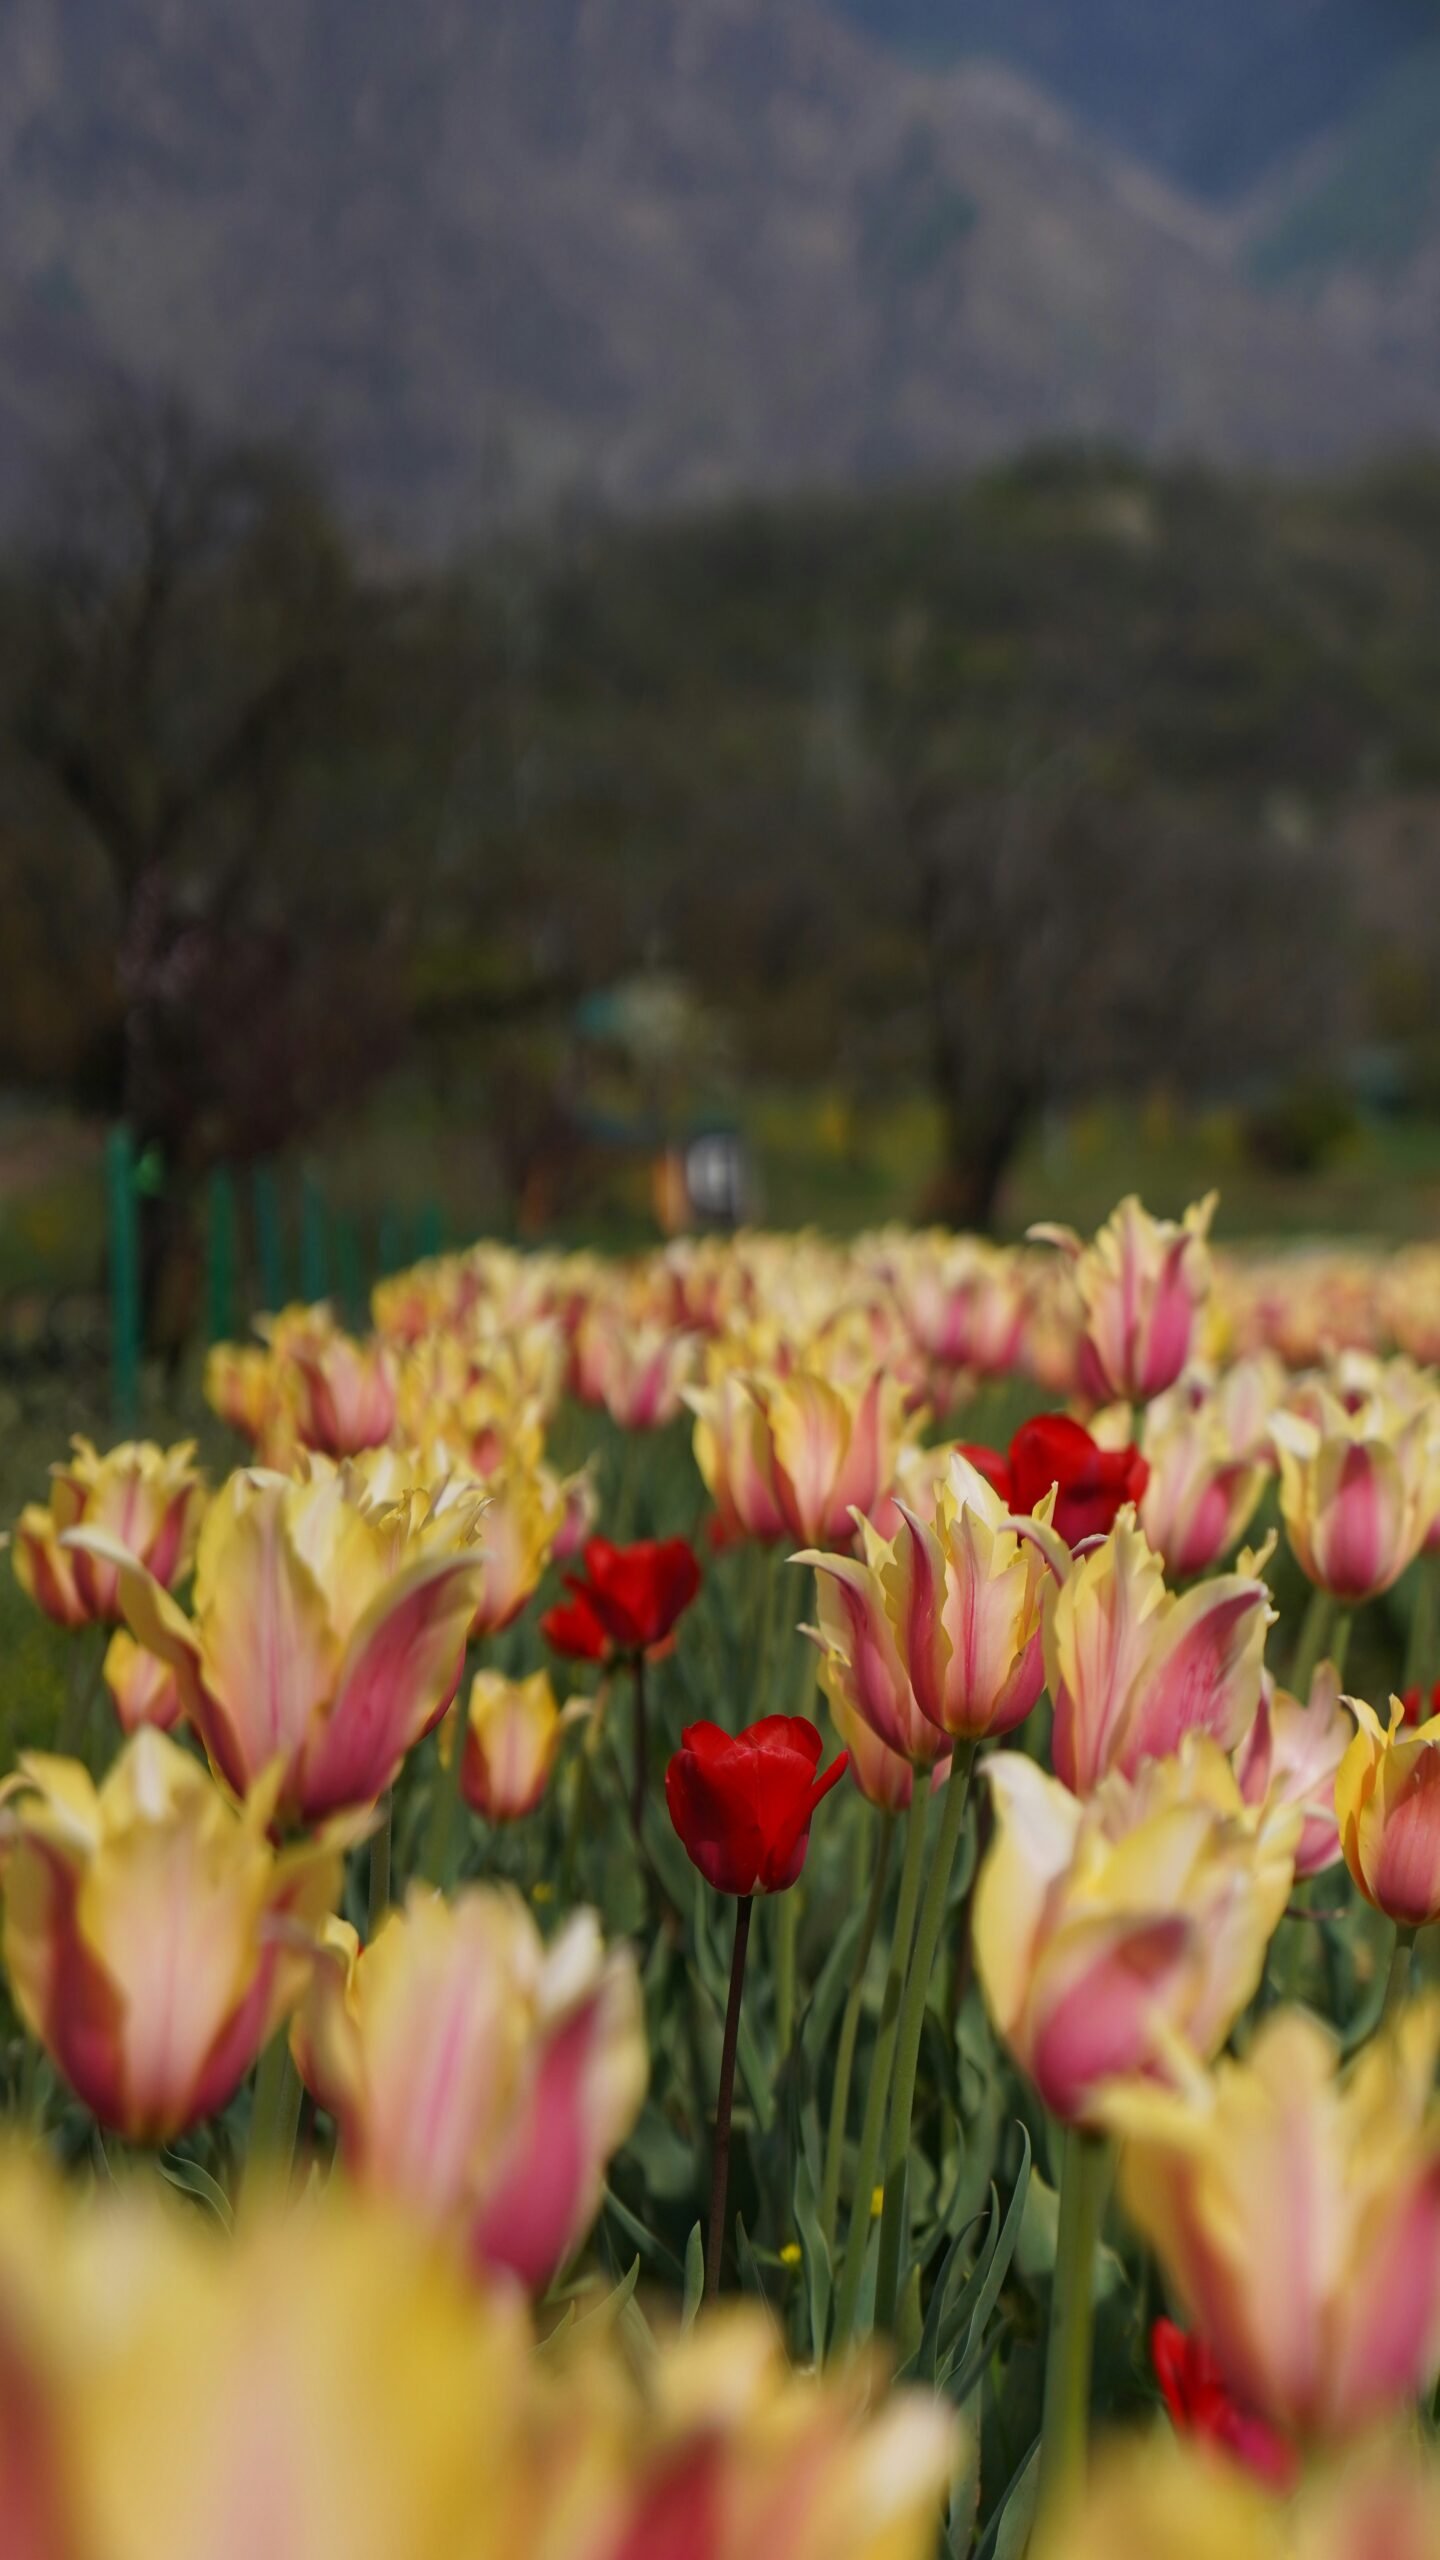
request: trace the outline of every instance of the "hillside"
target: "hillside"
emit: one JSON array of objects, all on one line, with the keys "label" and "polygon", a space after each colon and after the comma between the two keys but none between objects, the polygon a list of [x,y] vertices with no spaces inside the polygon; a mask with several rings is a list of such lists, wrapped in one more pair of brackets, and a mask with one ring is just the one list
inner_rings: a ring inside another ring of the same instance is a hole
[{"label": "hillside", "polygon": [[942,470],[1051,436],[1111,437],[1231,461],[1326,462],[1435,420],[1440,406],[1370,360],[1338,353],[1318,321],[1267,303],[1232,271],[1213,223],[1013,75],[976,63],[937,73],[867,44],[815,0],[419,0],[249,0],[11,0],[0,31],[0,493],[17,485],[25,451],[75,414],[76,387],[121,372],[178,384],[228,423],[305,428],[327,448],[361,513],[409,540],[446,540],[497,513],[569,490],[625,505]]}]

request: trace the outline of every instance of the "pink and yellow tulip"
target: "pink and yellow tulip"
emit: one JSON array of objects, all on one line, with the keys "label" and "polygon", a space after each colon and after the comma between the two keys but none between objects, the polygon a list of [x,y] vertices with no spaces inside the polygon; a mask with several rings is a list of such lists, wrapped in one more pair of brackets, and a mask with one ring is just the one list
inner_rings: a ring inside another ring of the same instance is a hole
[{"label": "pink and yellow tulip", "polygon": [[1141,1445],[1150,1473],[1137,1511],[1142,1529],[1170,1575],[1181,1581],[1212,1571],[1238,1544],[1255,1513],[1266,1483],[1266,1466],[1236,1451],[1228,1420],[1218,1401],[1197,1402],[1179,1387],[1147,1408]]},{"label": "pink and yellow tulip", "polygon": [[996,2030],[1052,2112],[1065,2123],[1095,2124],[1110,2083],[1139,2074],[1165,2074],[1179,2049],[1206,2057],[1216,2051],[1259,1985],[1267,1947],[1289,1894],[1301,1818],[1296,1808],[1248,1809],[1223,1753],[1203,1735],[1191,1735],[1173,1758],[1146,1764],[1134,1780],[1112,1775],[1085,1804],[1021,1755],[1001,1753],[986,1762],[994,1799],[997,1833],[976,1887],[973,1938],[977,1974]]},{"label": "pink and yellow tulip", "polygon": [[1296,1804],[1303,1819],[1296,1857],[1296,1879],[1312,1877],[1339,1862],[1342,1854],[1337,1798],[1337,1777],[1356,1732],[1354,1710],[1341,1700],[1339,1677],[1331,1663],[1320,1663],[1312,1681],[1308,1702],[1303,1703],[1265,1676],[1255,1722],[1235,1756],[1236,1773],[1246,1802],[1260,1806]]},{"label": "pink and yellow tulip", "polygon": [[1275,2426],[1322,2445],[1350,2437],[1408,2406],[1440,2369],[1440,2117],[1431,2099],[1440,2040],[1440,2011],[1429,2001],[1415,2006],[1341,2075],[1335,2037],[1307,2011],[1277,2012],[1258,2027],[1244,2062],[1225,2060],[1179,2089],[1137,2087],[1110,2091],[1104,2119],[1122,2137],[1121,2192],[1128,2213],[1157,2255],[1174,2294],[1212,2349],[1227,2383],[1244,2405]]},{"label": "pink and yellow tulip", "polygon": [[[1032,1710],[1044,1681],[1040,1618],[1048,1565],[1036,1544],[1018,1534],[999,1495],[960,1451],[953,1452],[929,1522],[899,1503],[900,1525],[890,1544],[863,1522],[864,1560],[812,1550],[792,1559],[816,1567],[824,1684],[833,1701],[838,1693],[887,1747],[913,1763],[928,1765],[955,1739],[977,1740],[1011,1731]],[[1049,1496],[1038,1515],[1042,1528],[1049,1524]]]},{"label": "pink and yellow tulip", "polygon": [[330,1469],[296,1481],[254,1470],[233,1475],[211,1506],[199,1544],[191,1619],[152,1576],[112,1544],[90,1549],[117,1569],[122,1603],[136,1641],[172,1668],[184,1708],[220,1774],[239,1795],[279,1762],[278,1818],[311,1822],[341,1807],[371,1804],[390,1785],[407,1751],[441,1718],[455,1693],[483,1576],[475,1548],[476,1506],[461,1503],[397,1530],[392,1513],[367,1507],[340,1473]]},{"label": "pink and yellow tulip", "polygon": [[875,1367],[855,1383],[840,1383],[817,1369],[796,1367],[781,1376],[725,1371],[711,1388],[690,1391],[687,1398],[696,1416],[694,1443],[697,1464],[716,1507],[723,1536],[771,1542],[785,1535],[825,1549],[848,1546],[854,1534],[853,1510],[868,1513],[887,1489],[904,1434],[901,1388]]},{"label": "pink and yellow tulip", "polygon": [[1403,1701],[1391,1698],[1388,1730],[1365,1700],[1347,1700],[1358,1726],[1340,1763],[1334,1786],[1334,1802],[1341,1849],[1353,1881],[1367,1900],[1399,1926],[1413,1929],[1440,1920],[1440,1716],[1413,1728],[1406,1724]]},{"label": "pink and yellow tulip", "polygon": [[129,1736],[145,1725],[167,1732],[182,1720],[184,1707],[172,1667],[138,1644],[124,1626],[117,1628],[109,1641],[103,1663],[103,1676],[123,1732]]},{"label": "pink and yellow tulip", "polygon": [[123,1615],[119,1592],[119,1568],[114,1559],[78,1552],[67,1543],[69,1533],[81,1526],[100,1533],[169,1588],[189,1569],[205,1500],[204,1480],[193,1465],[193,1441],[163,1449],[151,1443],[125,1443],[100,1456],[89,1441],[76,1436],[71,1462],[53,1467],[50,1503],[26,1505],[15,1530],[13,1560],[16,1579],[46,1615],[62,1625],[117,1624]]},{"label": "pink and yellow tulip", "polygon": [[1280,1473],[1281,1510],[1291,1549],[1312,1584],[1351,1608],[1388,1590],[1419,1554],[1440,1510],[1440,1403],[1430,1401],[1403,1416],[1381,1401],[1365,1400],[1352,1411],[1322,1388],[1307,1413],[1287,1411],[1274,1417],[1272,1432]]},{"label": "pink and yellow tulip", "polygon": [[1126,1507],[1106,1539],[1073,1562],[1058,1542],[1047,1541],[1056,1576],[1044,1593],[1044,1659],[1055,1715],[1051,1757],[1057,1774],[1081,1796],[1113,1770],[1133,1776],[1145,1760],[1170,1755],[1189,1731],[1206,1732],[1227,1751],[1236,1748],[1251,1727],[1259,1702],[1266,1632],[1274,1616],[1264,1584],[1245,1571],[1214,1577],[1177,1596],[1165,1588],[1162,1564]]},{"label": "pink and yellow tulip", "polygon": [[343,1833],[276,1854],[265,1835],[274,1807],[273,1783],[234,1808],[199,1762],[154,1730],[141,1730],[127,1745],[98,1789],[79,1762],[24,1754],[0,1821],[5,1965],[20,2015],[70,2086],[104,2123],[136,2142],[162,2142],[224,2106],[300,1995],[310,1968],[305,1950],[340,1891]]},{"label": "pink and yellow tulip", "polygon": [[[472,1810],[493,1824],[519,1820],[534,1810],[546,1795],[564,1724],[547,1672],[542,1670],[525,1679],[511,1680],[495,1670],[482,1670],[475,1675],[464,1703],[463,1760],[460,1776],[462,1794]],[[445,1729],[445,1739],[455,1748],[451,1725],[460,1714],[457,1707]]]},{"label": "pink and yellow tulip", "polygon": [[1206,1239],[1218,1197],[1213,1193],[1187,1210],[1180,1223],[1153,1218],[1133,1195],[1124,1200],[1088,1246],[1069,1228],[1043,1225],[1030,1229],[1033,1238],[1059,1245],[1073,1260],[1075,1284],[1084,1319],[1080,1385],[1099,1402],[1115,1396],[1143,1404],[1176,1382],[1192,1353],[1199,1314],[1211,1290],[1212,1274]]},{"label": "pink and yellow tulip", "polygon": [[396,1423],[396,1387],[392,1356],[382,1343],[358,1340],[327,1321],[319,1321],[288,1348],[287,1364],[294,1378],[296,1422],[299,1438],[305,1446],[337,1459],[385,1443]]},{"label": "pink and yellow tulip", "polygon": [[331,1958],[317,1968],[292,2040],[301,2075],[338,2123],[342,2158],[357,2181],[459,2237],[477,2266],[511,2273],[532,2290],[544,2287],[583,2239],[598,2208],[608,2160],[639,2114],[648,2075],[641,1990],[630,1951],[604,1952],[593,1913],[575,1914],[547,1949],[523,1903],[509,1890],[475,1887],[448,1904],[417,1887],[362,1953],[343,1923],[331,1927]]}]

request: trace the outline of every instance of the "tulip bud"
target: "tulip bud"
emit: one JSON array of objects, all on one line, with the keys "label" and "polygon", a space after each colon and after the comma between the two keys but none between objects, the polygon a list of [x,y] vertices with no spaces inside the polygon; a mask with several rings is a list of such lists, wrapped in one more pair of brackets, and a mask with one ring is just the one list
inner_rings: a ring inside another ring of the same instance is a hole
[{"label": "tulip bud", "polygon": [[584,2237],[599,2206],[608,2159],[636,2121],[647,2079],[642,1997],[634,1959],[627,1948],[604,1954],[594,1914],[575,1913],[547,1949],[523,1903],[509,1889],[468,1888],[449,1904],[415,1886],[362,1953],[343,1925],[331,1929],[333,1956],[318,1967],[297,2023],[292,2045],[303,2079],[338,2122],[341,2155],[355,2180],[460,2236],[478,2266],[513,2272],[532,2291],[543,2288]]},{"label": "tulip bud", "polygon": [[1176,2297],[1203,2331],[1227,2386],[1245,2406],[1274,2426],[1326,2447],[1408,2407],[1440,2367],[1440,2120],[1431,2098],[1440,2033],[1440,2011],[1429,2001],[1413,2006],[1396,2033],[1375,2040],[1342,2077],[1334,2036],[1301,2009],[1275,2013],[1258,2026],[1243,2062],[1225,2060],[1178,2091],[1136,2086],[1110,2091],[1103,2118],[1124,2139],[1120,2190],[1128,2213],[1156,2255]]},{"label": "tulip bud", "polygon": [[122,1729],[128,1736],[146,1724],[162,1731],[170,1731],[183,1715],[183,1704],[172,1668],[138,1645],[123,1626],[112,1635],[103,1661],[103,1675]]},{"label": "tulip bud", "polygon": [[1366,1900],[1400,1926],[1415,1928],[1440,1919],[1440,1716],[1414,1728],[1407,1724],[1402,1700],[1392,1697],[1388,1731],[1365,1700],[1346,1700],[1359,1726],[1344,1755],[1335,1780],[1334,1799],[1341,1848],[1351,1876]]},{"label": "tulip bud", "polygon": [[1433,1403],[1398,1421],[1383,1405],[1367,1402],[1352,1412],[1322,1389],[1316,1399],[1316,1418],[1289,1411],[1276,1415],[1271,1426],[1280,1472],[1281,1510],[1292,1551],[1310,1581],[1351,1608],[1390,1588],[1419,1553],[1440,1508],[1440,1423]]},{"label": "tulip bud", "polygon": [[561,1717],[548,1676],[543,1670],[524,1680],[511,1680],[496,1671],[482,1670],[476,1674],[468,1694],[460,1788],[471,1809],[493,1824],[514,1821],[533,1811],[545,1794],[560,1741]]},{"label": "tulip bud", "polygon": [[117,1624],[123,1615],[117,1562],[102,1555],[77,1552],[68,1542],[70,1532],[82,1526],[111,1542],[168,1588],[189,1568],[205,1499],[203,1479],[193,1465],[193,1441],[164,1450],[151,1443],[126,1443],[101,1456],[87,1439],[75,1437],[71,1463],[53,1467],[50,1505],[27,1505],[16,1527],[13,1560],[17,1581],[48,1617],[67,1627],[93,1623]]},{"label": "tulip bud", "polygon": [[1180,1224],[1151,1217],[1133,1194],[1122,1202],[1088,1247],[1068,1228],[1044,1225],[1031,1228],[1031,1238],[1054,1243],[1072,1257],[1076,1287],[1084,1315],[1083,1385],[1098,1401],[1112,1395],[1142,1404],[1174,1383],[1190,1357],[1198,1314],[1211,1288],[1211,1265],[1205,1241],[1219,1196],[1213,1193],[1187,1210]]},{"label": "tulip bud", "polygon": [[1150,1404],[1145,1418],[1143,1446],[1149,1472],[1139,1503],[1139,1519],[1149,1543],[1162,1556],[1167,1572],[1179,1580],[1210,1572],[1237,1546],[1257,1509],[1266,1481],[1265,1467],[1235,1453],[1222,1413],[1214,1403],[1195,1403],[1180,1388]]},{"label": "tulip bud", "polygon": [[1148,1763],[1133,1782],[1114,1775],[1084,1804],[1027,1758],[1004,1752],[987,1761],[998,1830],[977,1884],[973,1936],[977,1972],[995,2028],[1053,2113],[1067,2123],[1093,2124],[1110,2082],[1168,2070],[1177,2047],[1205,2057],[1216,2051],[1261,1981],[1267,1947],[1290,1891],[1301,1816],[1291,1807],[1256,1813],[1245,1806],[1227,1761],[1212,1742],[1198,1734],[1187,1736],[1176,1757]]},{"label": "tulip bud", "polygon": [[288,1348],[288,1364],[295,1378],[297,1427],[302,1444],[335,1458],[384,1444],[396,1422],[396,1388],[390,1355],[382,1344],[357,1341],[319,1316],[319,1312],[313,1329]]},{"label": "tulip bud", "polygon": [[1337,1776],[1355,1733],[1354,1717],[1340,1697],[1339,1677],[1330,1662],[1318,1665],[1306,1704],[1277,1687],[1268,1674],[1264,1676],[1259,1707],[1251,1731],[1234,1756],[1236,1772],[1246,1802],[1258,1806],[1297,1805],[1303,1819],[1296,1859],[1296,1879],[1311,1877],[1338,1862],[1342,1852],[1336,1804]]},{"label": "tulip bud", "polygon": [[271,1784],[234,1809],[199,1763],[158,1732],[143,1728],[126,1746],[97,1790],[80,1763],[24,1754],[0,1826],[5,1965],[20,2014],[64,2078],[101,2121],[135,2142],[163,2142],[224,2106],[300,1994],[309,1968],[303,1947],[339,1894],[344,1834],[335,1832],[277,1855],[265,1837],[275,1800]]},{"label": "tulip bud", "polygon": [[1244,1571],[1203,1581],[1178,1597],[1165,1589],[1162,1566],[1127,1508],[1105,1542],[1072,1564],[1062,1549],[1052,1554],[1057,1578],[1045,1591],[1044,1662],[1055,1711],[1051,1759],[1058,1775],[1081,1795],[1089,1792],[1109,1770],[1134,1775],[1144,1760],[1171,1754],[1188,1731],[1206,1732],[1226,1750],[1234,1750],[1251,1727],[1259,1701],[1266,1632],[1274,1617],[1263,1583]]},{"label": "tulip bud", "polygon": [[816,1775],[823,1747],[819,1730],[804,1717],[768,1716],[734,1736],[708,1721],[687,1726],[666,1774],[666,1796],[672,1824],[691,1861],[715,1890],[740,1897],[784,1891],[796,1882],[804,1865],[814,1810],[843,1774],[848,1762],[843,1752],[820,1777]]},{"label": "tulip bud", "polygon": [[727,1372],[713,1389],[691,1391],[687,1399],[696,1415],[695,1457],[728,1536],[771,1540],[786,1534],[818,1547],[847,1547],[854,1533],[853,1512],[870,1513],[893,1478],[902,1432],[902,1392],[895,1380],[872,1366],[858,1383],[841,1383],[817,1369],[794,1368],[782,1377]]}]

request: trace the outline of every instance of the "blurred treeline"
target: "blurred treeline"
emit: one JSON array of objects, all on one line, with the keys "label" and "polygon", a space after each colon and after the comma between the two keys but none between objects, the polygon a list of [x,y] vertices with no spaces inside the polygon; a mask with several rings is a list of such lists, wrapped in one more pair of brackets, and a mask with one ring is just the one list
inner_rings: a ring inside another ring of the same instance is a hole
[{"label": "blurred treeline", "polygon": [[696,1092],[738,1075],[863,1099],[928,1091],[943,1115],[942,1167],[925,1209],[983,1223],[1020,1141],[1046,1111],[1117,1090],[1229,1101],[1279,1165],[1322,1145],[1358,1077],[1419,1108],[1440,1100],[1440,462],[1415,460],[1343,485],[1268,487],[1104,455],[1043,454],[960,487],[734,507],[646,526],[563,519],[442,566],[366,556],[346,535],[314,470],[290,452],[217,444],[177,409],[120,405],[48,477],[0,578],[0,1081],[125,1116],[166,1168],[150,1249],[175,1253],[208,1167],[260,1158],[312,1135],[401,1068],[488,1147],[507,1197],[562,1215],[588,1180],[580,1025],[599,992],[651,978],[685,992]]}]

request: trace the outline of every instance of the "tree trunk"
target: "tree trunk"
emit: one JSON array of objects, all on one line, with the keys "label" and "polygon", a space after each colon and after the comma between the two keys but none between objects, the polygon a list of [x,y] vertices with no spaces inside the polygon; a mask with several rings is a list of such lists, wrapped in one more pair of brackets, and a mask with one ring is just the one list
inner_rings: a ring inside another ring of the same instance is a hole
[{"label": "tree trunk", "polygon": [[1001,1190],[1023,1134],[1028,1112],[1026,1101],[1016,1093],[958,1096],[943,1085],[940,1096],[944,1114],[943,1158],[925,1193],[924,1214],[928,1219],[962,1230],[988,1232],[994,1227]]}]

